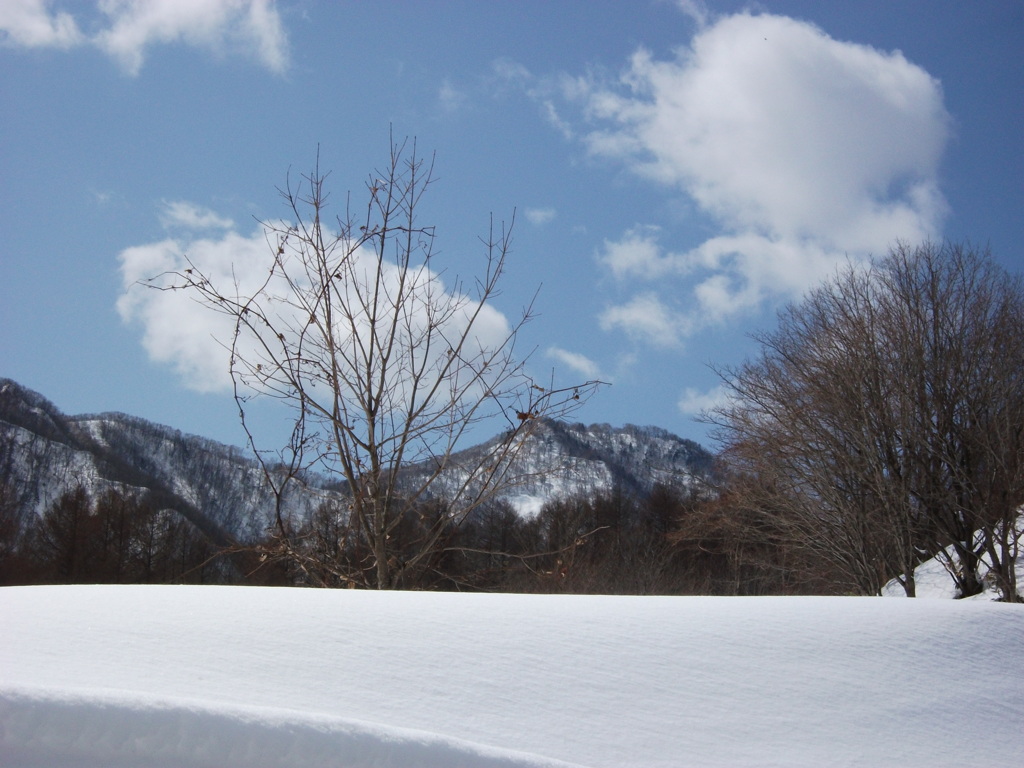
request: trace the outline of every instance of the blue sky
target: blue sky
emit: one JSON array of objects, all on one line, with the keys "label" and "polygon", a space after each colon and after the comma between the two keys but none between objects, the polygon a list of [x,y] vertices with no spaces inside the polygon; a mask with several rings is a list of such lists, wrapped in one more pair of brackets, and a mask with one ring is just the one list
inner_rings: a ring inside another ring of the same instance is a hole
[{"label": "blue sky", "polygon": [[[285,215],[277,190],[287,175],[308,171],[318,153],[339,202],[387,159],[389,127],[436,154],[437,183],[423,207],[450,275],[473,276],[490,216],[516,220],[513,254],[497,308],[512,319],[540,286],[537,313],[522,339],[536,375],[570,382],[599,376],[611,382],[577,416],[584,422],[654,424],[706,443],[706,433],[692,413],[715,398],[716,375],[707,366],[737,364],[754,349],[747,334],[772,327],[776,311],[846,260],[882,253],[896,240],[951,239],[987,244],[1005,267],[1020,272],[1024,237],[1024,5],[1017,0],[681,2],[314,2],[310,0],[114,0],[66,2],[0,0],[0,374],[39,391],[68,413],[122,411],[230,443],[243,443],[232,401],[202,370],[223,370],[200,306],[160,306],[132,285],[153,253],[209,252],[227,260],[263,242],[256,220]],[[214,350],[197,363],[195,348]]]}]

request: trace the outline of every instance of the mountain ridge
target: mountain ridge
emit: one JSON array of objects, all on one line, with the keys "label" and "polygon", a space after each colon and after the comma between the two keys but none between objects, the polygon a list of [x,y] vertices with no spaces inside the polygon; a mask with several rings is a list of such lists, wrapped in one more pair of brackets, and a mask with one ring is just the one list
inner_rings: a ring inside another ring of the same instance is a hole
[{"label": "mountain ridge", "polygon": [[[220,542],[253,540],[262,535],[273,516],[273,495],[256,461],[239,448],[119,412],[67,416],[44,396],[9,379],[0,379],[0,483],[13,495],[22,515],[39,514],[63,492],[82,484],[94,495],[110,488],[155,494],[162,506],[175,509]],[[534,479],[509,491],[504,497],[522,515],[536,514],[546,501],[578,493],[590,493],[617,488],[631,495],[643,495],[659,483],[690,489],[704,485],[711,471],[712,455],[698,444],[657,427],[649,426],[544,422],[539,424],[518,459],[520,475]],[[289,514],[307,517],[330,492],[328,478],[307,485],[294,484],[285,499]],[[490,449],[501,435],[459,452],[463,456]]]}]

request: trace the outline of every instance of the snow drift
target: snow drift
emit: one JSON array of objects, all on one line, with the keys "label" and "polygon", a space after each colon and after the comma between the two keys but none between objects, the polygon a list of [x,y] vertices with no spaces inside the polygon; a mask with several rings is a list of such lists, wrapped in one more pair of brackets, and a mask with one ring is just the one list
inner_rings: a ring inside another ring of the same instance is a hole
[{"label": "snow drift", "polygon": [[347,766],[605,766],[919,766],[1024,764],[1024,744],[1006,724],[1024,721],[1024,680],[1018,668],[1024,649],[1024,607],[979,601],[891,600],[872,598],[662,598],[362,592],[220,587],[68,586],[0,589],[0,763],[6,766]]}]

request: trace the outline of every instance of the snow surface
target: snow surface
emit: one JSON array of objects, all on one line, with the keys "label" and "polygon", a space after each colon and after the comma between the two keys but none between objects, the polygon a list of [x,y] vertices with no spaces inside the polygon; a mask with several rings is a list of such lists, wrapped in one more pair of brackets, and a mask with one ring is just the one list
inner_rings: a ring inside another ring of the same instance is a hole
[{"label": "snow surface", "polygon": [[0,588],[0,766],[345,767],[519,768],[573,764],[592,766],[899,766],[1024,765],[1024,673],[1024,606],[978,601],[890,600],[879,598],[707,598],[448,594],[177,586],[64,586]]}]

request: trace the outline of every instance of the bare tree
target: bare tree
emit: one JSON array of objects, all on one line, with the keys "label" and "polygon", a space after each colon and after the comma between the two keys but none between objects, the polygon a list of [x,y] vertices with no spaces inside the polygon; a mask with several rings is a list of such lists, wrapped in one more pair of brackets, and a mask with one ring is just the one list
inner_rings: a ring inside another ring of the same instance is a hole
[{"label": "bare tree", "polygon": [[852,268],[780,314],[778,330],[757,337],[762,347],[761,357],[723,375],[735,398],[708,418],[719,425],[727,456],[739,470],[757,477],[761,507],[798,547],[816,559],[832,561],[846,578],[848,588],[864,594],[877,594],[891,574],[905,574],[907,594],[913,594],[914,553],[905,496],[900,494],[900,451],[888,411],[893,383],[887,373],[889,348],[879,330],[874,286],[867,274]]},{"label": "bare tree", "polygon": [[900,247],[863,269],[852,265],[780,315],[778,329],[760,336],[761,356],[721,375],[734,396],[731,402],[706,416],[717,425],[728,454],[739,468],[760,478],[759,486],[773,493],[765,505],[800,545],[838,563],[855,591],[876,594],[890,577],[898,578],[909,596],[915,594],[914,569],[922,558],[950,548],[949,566],[962,595],[980,592],[978,573],[982,555],[987,553],[1005,599],[1017,599],[1012,573],[1016,556],[1014,528],[1024,496],[1024,333],[1024,287],[983,253],[956,245]]},{"label": "bare tree", "polygon": [[[200,301],[235,321],[230,341],[230,369],[243,426],[279,496],[309,468],[341,475],[349,508],[345,538],[357,538],[365,550],[363,566],[345,575],[343,581],[381,588],[401,587],[438,550],[447,531],[515,480],[512,461],[540,419],[564,417],[584,402],[600,382],[561,387],[532,379],[514,346],[531,313],[531,305],[511,324],[493,308],[511,244],[511,227],[492,225],[483,245],[483,275],[469,288],[457,279],[448,287],[434,265],[434,231],[416,216],[423,196],[431,185],[433,164],[417,155],[415,142],[392,143],[389,163],[366,181],[366,206],[354,210],[350,199],[342,216],[329,219],[325,176],[317,167],[293,187],[290,181],[281,192],[289,211],[289,224],[264,223],[274,260],[258,290],[243,292],[238,285],[215,285],[199,264],[151,282],[157,288],[190,290]],[[247,403],[252,396],[278,398],[291,406],[294,418],[290,444],[272,459],[258,448],[247,417]],[[492,451],[460,463],[458,449],[480,424],[501,425],[505,432]],[[303,548],[294,533],[301,529],[279,511],[275,523],[278,551],[301,561]],[[425,506],[435,510],[441,497],[445,514],[423,515]],[[412,475],[402,470],[414,465],[429,470]],[[406,530],[411,520],[420,523],[413,534]]]},{"label": "bare tree", "polygon": [[983,557],[1004,600],[1018,601],[1015,572],[1021,506],[1024,502],[1024,282],[995,265],[989,255],[958,245],[912,249],[901,245],[890,254],[889,268],[879,275],[885,299],[884,314],[892,316],[893,343],[903,350],[905,367],[900,378],[915,441],[912,450],[907,450],[919,503],[923,506],[940,542],[947,546],[945,562],[962,595],[976,594],[984,588],[977,574]]}]

